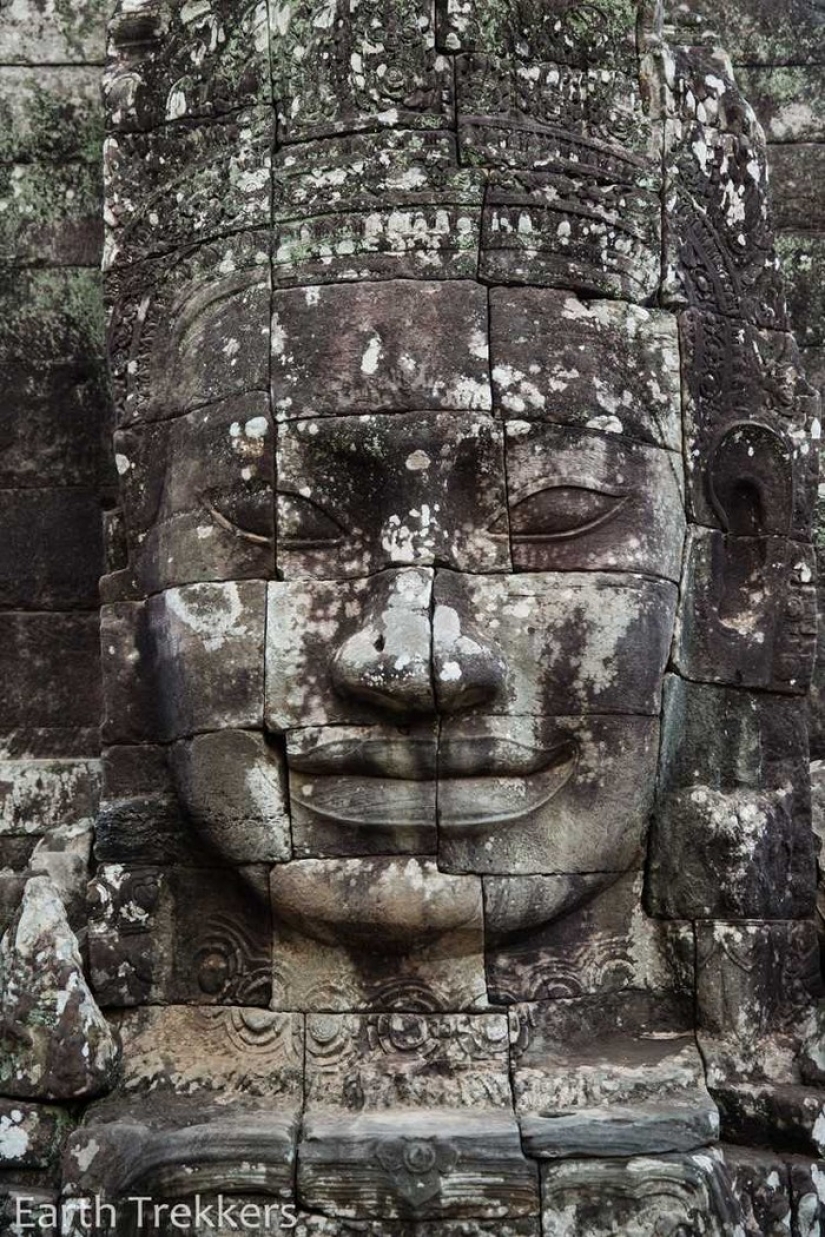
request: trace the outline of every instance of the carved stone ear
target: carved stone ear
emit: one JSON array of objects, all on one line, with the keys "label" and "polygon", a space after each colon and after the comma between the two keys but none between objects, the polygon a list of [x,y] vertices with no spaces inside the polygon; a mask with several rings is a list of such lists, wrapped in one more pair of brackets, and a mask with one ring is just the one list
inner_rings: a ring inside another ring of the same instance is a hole
[{"label": "carved stone ear", "polygon": [[708,470],[708,487],[711,504],[725,532],[741,537],[786,536],[790,534],[793,512],[794,488],[790,446],[779,434],[765,426],[754,422],[741,422],[726,428],[711,448]]}]

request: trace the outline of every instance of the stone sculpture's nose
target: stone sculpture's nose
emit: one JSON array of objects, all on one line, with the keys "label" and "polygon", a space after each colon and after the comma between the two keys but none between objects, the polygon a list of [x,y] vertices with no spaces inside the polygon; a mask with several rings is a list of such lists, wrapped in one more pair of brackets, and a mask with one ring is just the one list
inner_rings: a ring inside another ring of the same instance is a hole
[{"label": "stone sculpture's nose", "polygon": [[333,684],[340,695],[371,705],[383,713],[398,718],[453,712],[485,703],[498,695],[505,678],[501,659],[480,641],[462,635],[457,614],[451,608],[432,605],[434,572],[429,569],[407,569],[375,577],[368,600],[364,604],[361,625],[342,644],[332,659]]}]

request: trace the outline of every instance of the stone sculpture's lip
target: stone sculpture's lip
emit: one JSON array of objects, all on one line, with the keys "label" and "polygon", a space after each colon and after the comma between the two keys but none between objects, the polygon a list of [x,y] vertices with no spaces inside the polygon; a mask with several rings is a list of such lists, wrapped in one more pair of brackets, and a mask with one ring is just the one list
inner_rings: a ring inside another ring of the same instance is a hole
[{"label": "stone sculpture's lip", "polygon": [[[471,831],[522,819],[540,809],[570,781],[578,763],[578,747],[571,739],[541,750],[507,740],[456,739],[445,743],[438,762],[437,807],[439,824],[451,832]],[[434,774],[414,776],[399,772],[406,762],[399,761],[395,741],[332,742],[290,760],[291,768],[313,777],[311,793],[301,795],[302,810],[319,819],[345,827],[390,828],[422,827],[434,823],[435,793],[428,794],[428,783],[434,787]],[[377,776],[376,770],[382,766],[388,770],[385,776]]]}]

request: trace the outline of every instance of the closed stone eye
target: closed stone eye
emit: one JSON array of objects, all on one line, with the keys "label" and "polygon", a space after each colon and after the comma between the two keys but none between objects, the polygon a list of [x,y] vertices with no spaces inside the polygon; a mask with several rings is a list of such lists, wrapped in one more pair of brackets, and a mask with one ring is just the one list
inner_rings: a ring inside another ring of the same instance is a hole
[{"label": "closed stone eye", "polygon": [[[587,534],[614,518],[628,501],[628,495],[614,494],[581,486],[549,486],[517,501],[510,510],[510,530],[513,537],[521,541],[536,540],[559,540]],[[495,525],[491,531],[499,531]]]},{"label": "closed stone eye", "polygon": [[348,532],[341,523],[308,497],[292,492],[285,492],[277,495],[278,540],[292,549],[331,546],[339,543]]}]

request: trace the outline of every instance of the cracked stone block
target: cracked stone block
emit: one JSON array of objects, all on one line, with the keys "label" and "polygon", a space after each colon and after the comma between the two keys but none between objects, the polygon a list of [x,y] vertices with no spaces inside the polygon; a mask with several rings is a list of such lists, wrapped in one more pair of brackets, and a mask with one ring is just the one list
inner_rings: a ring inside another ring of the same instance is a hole
[{"label": "cracked stone block", "polygon": [[767,159],[764,135],[751,106],[745,101],[734,80],[732,65],[725,54],[704,47],[684,47],[665,53],[664,75],[667,82],[667,147],[665,159],[665,304],[679,307],[687,305],[766,328],[783,330],[786,324],[784,293],[776,252],[767,185]]},{"label": "cracked stone block", "polygon": [[205,581],[264,577],[274,570],[274,438],[267,397],[261,392],[229,399],[169,421],[139,426],[115,434],[115,460],[119,473],[131,567],[142,590],[148,593],[172,586]]},{"label": "cracked stone block", "polygon": [[679,329],[684,365],[683,377],[685,450],[689,517],[698,523],[741,534],[771,532],[805,540],[810,537],[812,508],[816,493],[820,400],[805,377],[802,356],[793,337],[784,332],[761,330],[718,314],[690,310],[680,316]]},{"label": "cracked stone block", "polygon": [[349,860],[299,860],[273,869],[270,884],[275,926],[273,1008],[318,1011],[482,1010],[487,1004],[483,967],[483,929],[480,879],[442,875],[431,858],[398,857]]},{"label": "cracked stone block", "polygon": [[543,1237],[605,1237],[618,1231],[645,1237],[656,1237],[666,1214],[668,1224],[718,1237],[733,1231],[742,1218],[720,1154],[698,1152],[688,1156],[632,1158],[626,1161],[593,1159],[541,1165]]},{"label": "cracked stone block", "polygon": [[[531,912],[537,919],[541,907],[529,906],[521,912],[519,933],[486,942],[487,987],[495,1004],[542,1000],[558,1000],[625,991],[678,991],[682,983],[691,980],[693,941],[689,924],[667,924],[648,918],[641,909],[642,874],[630,872],[624,875],[605,874],[593,877],[579,903],[552,919],[546,910],[543,921],[530,920]],[[489,894],[501,896],[501,887],[508,878],[484,878]],[[529,936],[522,929],[532,927]]]},{"label": "cracked stone block", "polygon": [[215,854],[216,860],[233,864],[276,863],[290,859],[293,852],[286,769],[282,753],[267,742],[262,734],[238,730],[223,730],[174,745],[171,758],[175,784],[190,821],[193,840]]},{"label": "cracked stone block", "polygon": [[151,596],[146,605],[146,622],[153,642],[155,691],[159,692],[161,738],[176,739],[201,731],[261,728],[264,691],[264,631],[266,584],[258,581],[221,584],[196,584]]},{"label": "cracked stone block", "polygon": [[254,390],[266,391],[269,379],[270,321],[269,232],[246,232],[109,273],[107,283],[111,314],[109,350],[113,394],[121,427],[139,420],[154,421]]},{"label": "cracked stone block", "polygon": [[409,413],[390,416],[331,417],[288,423],[279,430],[277,454],[278,500],[278,566],[282,579],[364,577],[392,566],[437,564],[474,572],[499,572],[510,568],[502,426],[483,414]]},{"label": "cracked stone block", "polygon": [[438,768],[439,865],[446,871],[484,874],[490,929],[497,939],[513,930],[544,924],[581,887],[602,887],[638,863],[652,803],[659,742],[659,720],[639,717],[479,717],[471,720],[460,715],[442,718]]},{"label": "cracked stone block", "polygon": [[[179,120],[146,133],[113,133],[107,139],[103,150],[106,179],[107,258],[110,269],[191,245],[211,241],[237,231],[268,227],[271,205],[271,149],[274,138],[274,122],[269,109],[251,109],[207,122]],[[185,195],[179,189],[185,183]]]},{"label": "cracked stone block", "polygon": [[236,869],[168,868],[146,865],[101,864],[89,888],[89,917],[88,940],[91,980],[99,1002],[108,1008],[170,1003],[267,1006],[271,989],[271,929],[265,869],[252,867]]},{"label": "cracked stone block", "polygon": [[194,12],[183,0],[167,0],[151,8],[120,7],[109,24],[108,62],[103,77],[103,99],[109,125],[114,131],[151,130],[167,122],[217,118],[255,104],[270,103],[269,48],[266,7],[255,0],[210,0]]},{"label": "cracked stone block", "polygon": [[815,560],[812,548],[777,536],[736,536],[692,526],[688,534],[682,595],[674,652],[674,667],[689,680],[804,695],[810,686],[816,645],[815,591]]},{"label": "cracked stone block", "polygon": [[581,300],[573,291],[526,288],[492,288],[490,294],[492,371],[494,407],[512,418],[598,430],[681,452],[682,440],[679,340],[674,315],[622,302]]},{"label": "cracked stone block", "polygon": [[453,115],[453,78],[451,62],[436,50],[432,7],[428,0],[383,0],[367,9],[339,2],[319,19],[317,7],[307,0],[292,0],[271,11],[273,88],[278,110],[279,126],[287,143],[359,130],[375,131],[387,127],[449,128]]},{"label": "cracked stone block", "polygon": [[103,558],[100,498],[95,492],[68,488],[0,491],[0,518],[4,531],[0,556],[0,605],[18,610],[59,611],[94,609],[98,600],[98,584]]},{"label": "cracked stone block", "polygon": [[487,291],[474,283],[393,281],[349,286],[335,285],[276,291],[273,296],[273,357],[272,398],[276,416],[283,420],[344,413],[433,411],[490,411]]},{"label": "cracked stone block", "polygon": [[307,1208],[347,1219],[378,1213],[389,1219],[507,1219],[534,1216],[538,1205],[537,1168],[522,1153],[517,1125],[511,1113],[501,1112],[412,1111],[404,1112],[315,1115],[305,1118],[298,1168],[298,1196]]},{"label": "cracked stone block", "polygon": [[512,1104],[509,1076],[508,1020],[505,1014],[480,1014],[384,1013],[367,1015],[318,1013],[308,1016],[306,1034],[306,1110],[309,1117],[337,1110],[341,1112],[423,1110],[447,1112],[458,1109],[511,1110]]},{"label": "cracked stone block", "polygon": [[59,1155],[61,1146],[70,1125],[70,1118],[63,1109],[44,1105],[21,1102],[11,1099],[0,1099],[0,1171],[39,1169],[49,1168]]},{"label": "cracked stone block", "polygon": [[117,1062],[117,1051],[109,1028],[85,981],[77,938],[70,929],[59,893],[47,876],[36,876],[27,882],[20,907],[0,942],[0,977],[6,997],[4,1032],[5,1051],[0,1068],[0,1086],[7,1096],[49,1099],[77,1099],[104,1091],[112,1084]]},{"label": "cracked stone block", "polygon": [[[674,918],[791,918],[809,916],[814,910],[815,871],[812,845],[807,733],[804,719],[793,700],[713,686],[687,683],[671,675],[665,685],[664,731],[658,801],[650,840],[647,898],[653,913]],[[725,748],[705,743],[707,734],[725,734]]]},{"label": "cracked stone block", "polygon": [[423,723],[413,728],[398,729],[388,726],[362,727],[309,727],[288,733],[286,746],[289,781],[289,806],[295,858],[326,858],[397,854],[434,855],[437,850],[436,813],[436,776],[437,748],[435,723]]},{"label": "cracked stone block", "polygon": [[586,433],[573,428],[511,420],[506,423],[506,465],[509,505],[509,527],[515,571],[622,571],[661,576],[678,582],[681,569],[684,527],[684,502],[681,459],[672,453],[611,437],[609,433]]},{"label": "cracked stone block", "polygon": [[645,304],[655,293],[660,282],[661,212],[657,173],[641,174],[633,184],[604,184],[572,169],[568,174],[544,172],[492,172],[490,177],[482,220],[480,277],[491,283],[529,284],[553,288],[572,288],[591,297],[608,297]]}]

